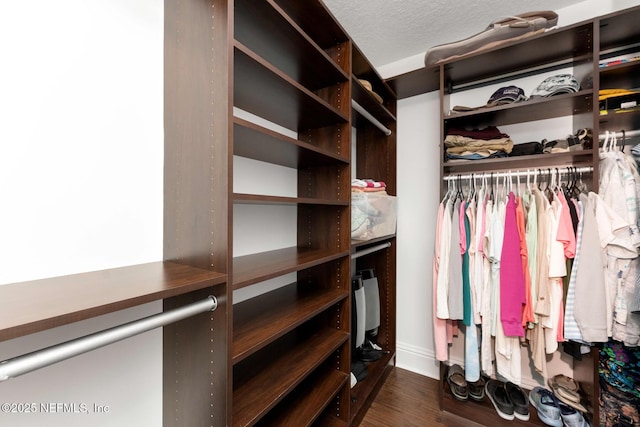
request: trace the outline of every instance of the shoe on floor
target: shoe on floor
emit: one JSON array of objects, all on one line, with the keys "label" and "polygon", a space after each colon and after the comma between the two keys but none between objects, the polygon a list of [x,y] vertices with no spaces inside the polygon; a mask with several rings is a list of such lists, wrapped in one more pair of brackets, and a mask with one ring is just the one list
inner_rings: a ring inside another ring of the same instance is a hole
[{"label": "shoe on floor", "polygon": [[484,400],[485,395],[485,391],[486,381],[481,375],[478,381],[472,382],[467,382],[469,398],[474,399],[472,400],[480,401]]},{"label": "shoe on floor", "polygon": [[520,387],[513,383],[509,382],[504,386],[509,397],[514,408],[514,416],[518,419],[523,421],[527,421],[530,419],[529,404],[528,398],[526,394]]},{"label": "shoe on floor", "polygon": [[465,379],[464,371],[462,367],[454,363],[449,369],[447,375],[447,380],[452,394],[456,399],[461,400],[467,400],[468,396],[468,387],[467,383]]},{"label": "shoe on floor", "polygon": [[572,407],[561,402],[559,402],[559,406],[561,414],[562,421],[566,427],[589,427],[589,423],[585,420],[581,413]]},{"label": "shoe on floor", "polygon": [[588,411],[580,402],[579,386],[578,382],[571,378],[562,374],[560,374],[550,378],[549,378],[547,382],[557,399],[561,402],[579,411],[584,412]]},{"label": "shoe on floor", "polygon": [[489,398],[499,416],[506,420],[514,420],[514,407],[510,400],[505,387],[505,383],[497,380],[490,380],[486,383],[485,390],[486,394]]},{"label": "shoe on floor", "polygon": [[536,409],[538,416],[542,422],[550,426],[557,427],[562,427],[563,423],[560,411],[559,402],[552,392],[542,387],[536,387],[529,392],[529,401],[534,408]]}]

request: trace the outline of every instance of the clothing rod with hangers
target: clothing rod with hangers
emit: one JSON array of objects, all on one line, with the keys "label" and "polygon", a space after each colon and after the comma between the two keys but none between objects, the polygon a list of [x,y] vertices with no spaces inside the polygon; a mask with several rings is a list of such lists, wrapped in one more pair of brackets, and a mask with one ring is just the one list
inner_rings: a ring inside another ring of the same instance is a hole
[{"label": "clothing rod with hangers", "polygon": [[386,127],[372,115],[363,107],[354,100],[351,100],[352,107],[365,118],[378,128],[387,136],[391,135],[392,131]]},{"label": "clothing rod with hangers", "polygon": [[[624,132],[624,136],[627,138],[631,138],[638,137],[640,136],[640,129],[636,130],[625,131]],[[620,131],[609,131],[609,133],[610,137],[612,133],[615,133],[617,137],[619,133],[621,136],[623,133],[623,130],[618,130]],[[600,134],[599,137],[600,140],[604,140],[606,137],[606,133],[604,134]]]},{"label": "clothing rod with hangers", "polygon": [[355,253],[351,255],[351,259],[355,259],[362,256],[381,250],[391,247],[391,242],[387,242],[385,243],[368,248],[362,250]]},{"label": "clothing rod with hangers", "polygon": [[532,177],[535,175],[546,174],[548,170],[555,172],[557,170],[559,174],[582,173],[588,173],[593,172],[593,167],[576,167],[568,170],[564,165],[562,168],[539,168],[527,170],[506,171],[489,173],[485,172],[474,174],[461,175],[455,174],[450,174],[443,177],[443,180],[447,181],[454,180],[462,180],[490,178],[492,175],[494,178],[507,176],[518,177],[524,177],[528,176]]},{"label": "clothing rod with hangers", "polygon": [[195,302],[182,307],[147,317],[65,342],[0,362],[0,381],[4,381],[79,355],[168,324],[173,323],[198,314],[213,311],[217,308],[217,300],[215,296],[210,296],[200,301]]}]

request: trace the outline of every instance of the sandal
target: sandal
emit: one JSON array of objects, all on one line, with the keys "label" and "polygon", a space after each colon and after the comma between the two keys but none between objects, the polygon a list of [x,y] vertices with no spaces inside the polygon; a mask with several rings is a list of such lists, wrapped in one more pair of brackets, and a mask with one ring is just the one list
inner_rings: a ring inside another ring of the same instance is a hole
[{"label": "sandal", "polygon": [[468,387],[465,378],[464,371],[462,367],[456,364],[451,366],[448,371],[447,376],[447,380],[452,394],[456,399],[461,400],[467,400],[469,395]]},{"label": "sandal", "polygon": [[475,400],[480,401],[484,400],[485,396],[485,387],[486,383],[484,378],[481,375],[477,382],[468,382],[468,394],[470,398]]},{"label": "sandal", "polygon": [[583,412],[587,411],[585,407],[580,403],[579,384],[572,378],[562,374],[558,374],[552,378],[549,378],[547,382],[549,386],[558,399],[565,404]]}]

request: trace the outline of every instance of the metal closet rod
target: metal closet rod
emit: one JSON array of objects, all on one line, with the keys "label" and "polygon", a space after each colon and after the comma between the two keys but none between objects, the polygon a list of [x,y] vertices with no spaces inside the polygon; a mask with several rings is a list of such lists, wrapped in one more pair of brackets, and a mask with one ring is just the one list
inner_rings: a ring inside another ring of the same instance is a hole
[{"label": "metal closet rod", "polygon": [[385,243],[368,248],[362,250],[355,253],[351,255],[351,259],[355,259],[368,254],[381,250],[391,247],[391,242],[387,242]]},{"label": "metal closet rod", "polygon": [[386,127],[372,115],[363,107],[354,100],[352,98],[351,103],[353,108],[370,122],[377,127],[387,136],[391,135],[392,131]]},{"label": "metal closet rod", "polygon": [[205,312],[214,311],[217,307],[217,300],[215,296],[210,296],[202,300],[185,306],[144,318],[65,342],[20,356],[0,362],[0,381],[4,381],[79,355],[168,324]]},{"label": "metal closet rod", "polygon": [[[623,135],[628,138],[632,138],[640,136],[640,129],[638,130],[632,130],[628,131],[624,130],[614,131],[609,131],[609,134],[615,133],[617,138],[618,134],[619,134]],[[603,141],[606,137],[606,133],[604,133],[599,135],[599,139]]]},{"label": "metal closet rod", "polygon": [[538,168],[526,170],[506,171],[489,173],[485,172],[474,174],[461,175],[455,174],[451,174],[443,177],[443,180],[447,181],[460,179],[461,180],[491,178],[493,175],[493,178],[509,176],[509,174],[513,177],[522,177],[547,174],[550,171],[556,173],[556,169],[559,174],[582,173],[588,173],[593,172],[593,167],[589,166],[590,167],[575,167],[569,168],[565,167],[559,168],[555,167],[549,168]]}]

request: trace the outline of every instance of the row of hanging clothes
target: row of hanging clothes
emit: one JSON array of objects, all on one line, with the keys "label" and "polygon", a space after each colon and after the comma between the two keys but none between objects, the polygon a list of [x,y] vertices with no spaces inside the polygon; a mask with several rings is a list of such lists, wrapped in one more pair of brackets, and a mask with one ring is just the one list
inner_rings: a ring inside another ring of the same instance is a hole
[{"label": "row of hanging clothes", "polygon": [[592,168],[573,167],[447,177],[447,190],[438,210],[433,268],[433,306],[436,359],[447,361],[449,348],[459,327],[465,331],[465,376],[467,381],[477,381],[482,373],[488,376],[498,375],[520,386],[522,378],[521,345],[528,346],[528,356],[536,371],[547,379],[546,356],[571,343],[578,353],[581,346],[604,342],[612,338],[636,347],[640,341],[640,294],[638,252],[640,241],[638,218],[640,199],[640,179],[634,159],[610,140],[601,149],[599,193],[590,191],[582,174],[592,174]]}]

